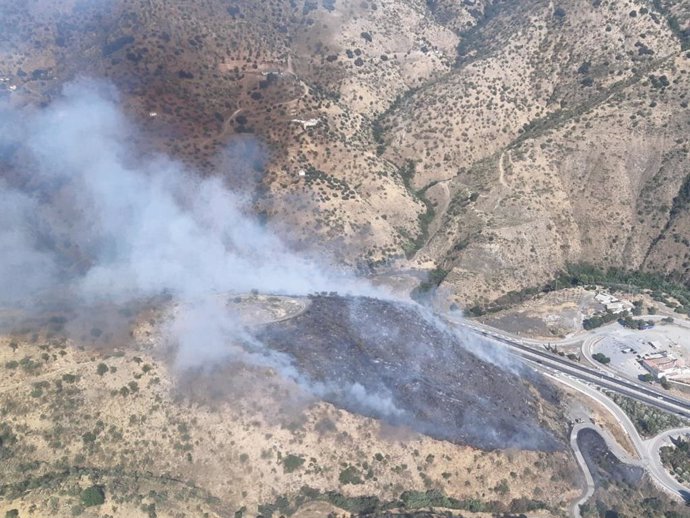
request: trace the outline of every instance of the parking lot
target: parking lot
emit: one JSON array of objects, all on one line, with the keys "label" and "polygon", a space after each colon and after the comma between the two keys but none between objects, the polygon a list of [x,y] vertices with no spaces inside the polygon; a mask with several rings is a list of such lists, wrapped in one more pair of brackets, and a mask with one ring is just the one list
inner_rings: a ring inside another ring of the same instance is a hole
[{"label": "parking lot", "polygon": [[690,329],[673,324],[658,324],[653,329],[638,331],[624,328],[618,325],[612,326],[608,328],[602,338],[593,349],[593,353],[602,353],[611,359],[609,366],[624,375],[633,378],[648,373],[638,361],[647,354],[659,353],[665,351],[682,360],[686,366],[690,366]]}]

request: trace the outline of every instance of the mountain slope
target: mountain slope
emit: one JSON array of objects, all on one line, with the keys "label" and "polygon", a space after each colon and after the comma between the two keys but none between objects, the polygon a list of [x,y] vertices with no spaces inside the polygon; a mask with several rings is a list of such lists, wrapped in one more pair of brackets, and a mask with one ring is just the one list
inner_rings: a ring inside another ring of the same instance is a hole
[{"label": "mountain slope", "polygon": [[0,50],[0,89],[14,103],[44,103],[55,97],[64,82],[83,74],[108,79],[116,85],[130,116],[143,126],[136,138],[143,150],[157,149],[178,157],[203,174],[220,174],[234,190],[244,193],[247,210],[257,214],[299,249],[331,254],[340,262],[368,271],[372,268],[441,267],[451,272],[446,283],[456,301],[466,305],[491,300],[509,291],[543,283],[570,261],[656,270],[687,281],[687,211],[683,186],[687,145],[688,5],[681,0],[576,1],[561,5],[543,0],[449,1],[393,0],[375,1],[273,1],[258,9],[249,0],[68,2],[6,0],[2,5],[2,22],[9,36]]}]

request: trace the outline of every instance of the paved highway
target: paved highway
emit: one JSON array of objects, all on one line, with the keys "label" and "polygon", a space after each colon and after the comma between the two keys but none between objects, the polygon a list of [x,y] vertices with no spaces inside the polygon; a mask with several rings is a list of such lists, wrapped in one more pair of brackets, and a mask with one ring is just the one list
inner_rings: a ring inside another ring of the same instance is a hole
[{"label": "paved highway", "polygon": [[581,380],[624,395],[669,412],[675,413],[690,419],[690,401],[673,396],[642,383],[638,383],[622,377],[615,374],[588,367],[542,349],[543,345],[526,345],[526,341],[508,335],[496,330],[490,330],[484,326],[477,326],[472,322],[452,317],[445,317],[448,321],[457,326],[468,328],[491,338],[509,347],[511,352],[525,359],[546,365],[575,376]]},{"label": "paved highway", "polygon": [[594,481],[577,443],[577,435],[581,429],[592,428],[603,437],[609,449],[623,462],[645,468],[658,488],[677,498],[688,502],[690,495],[690,490],[674,479],[664,467],[660,459],[659,448],[668,442],[670,437],[690,433],[690,427],[667,431],[651,439],[643,440],[630,419],[611,399],[601,392],[602,388],[616,392],[657,408],[690,418],[690,402],[658,391],[651,387],[623,378],[612,372],[605,372],[582,365],[541,349],[546,344],[531,340],[527,341],[484,326],[478,326],[471,322],[451,316],[445,316],[449,322],[489,337],[505,345],[511,353],[531,363],[546,376],[586,395],[597,402],[610,412],[629,438],[637,455],[632,458],[608,432],[593,424],[583,423],[575,425],[571,432],[570,442],[577,460],[585,476],[586,486],[580,499],[571,506],[571,514],[576,518],[580,517],[579,507],[591,497],[594,491]]},{"label": "paved highway", "polygon": [[659,449],[670,442],[668,438],[690,434],[690,427],[669,430],[649,439],[642,439],[631,420],[620,407],[598,389],[570,375],[549,367],[535,366],[545,375],[556,382],[567,386],[584,394],[597,402],[608,411],[630,440],[636,454],[632,457],[608,431],[594,424],[585,422],[576,424],[571,431],[570,442],[572,449],[584,475],[586,484],[581,498],[571,505],[571,515],[576,518],[580,518],[580,506],[588,501],[594,491],[594,481],[577,442],[577,434],[584,429],[592,429],[601,435],[610,451],[624,463],[645,469],[657,487],[673,497],[686,502],[690,501],[690,490],[670,475],[661,462]]},{"label": "paved highway", "polygon": [[575,518],[581,518],[580,506],[585,504],[592,496],[596,488],[594,480],[592,475],[581,451],[577,442],[577,436],[580,430],[579,425],[576,425],[571,432],[570,443],[576,459],[585,477],[585,483],[586,485],[582,497],[572,504],[571,509],[571,515]]}]

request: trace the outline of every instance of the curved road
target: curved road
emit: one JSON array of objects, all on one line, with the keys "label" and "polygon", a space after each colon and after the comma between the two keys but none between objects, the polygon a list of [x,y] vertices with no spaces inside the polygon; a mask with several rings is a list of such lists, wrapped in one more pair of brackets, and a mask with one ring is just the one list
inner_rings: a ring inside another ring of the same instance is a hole
[{"label": "curved road", "polygon": [[[688,417],[690,413],[690,402],[655,390],[644,384],[622,377],[617,373],[594,362],[594,368],[587,367],[545,351],[546,342],[518,337],[488,326],[460,319],[453,315],[447,315],[446,320],[455,325],[472,329],[509,347],[509,352],[523,358],[548,377],[584,394],[597,402],[609,411],[630,440],[637,457],[631,457],[609,433],[597,426],[587,423],[578,424],[571,431],[570,443],[576,458],[584,474],[586,483],[582,497],[571,506],[571,515],[580,518],[579,507],[591,497],[595,488],[593,478],[577,445],[577,433],[584,428],[592,428],[603,437],[609,449],[623,462],[644,468],[657,487],[677,499],[687,501],[690,496],[690,490],[676,480],[665,468],[660,459],[659,448],[666,443],[669,437],[690,433],[690,427],[667,431],[646,441],[640,436],[631,420],[618,405],[599,390],[603,387],[615,391],[661,409]],[[583,341],[588,347],[583,347],[585,356],[606,331],[600,327],[597,331],[573,336],[557,342],[547,342],[551,344],[572,344]]]},{"label": "curved road", "polygon": [[[631,420],[618,405],[600,391],[600,387],[616,390],[629,396],[664,409],[690,415],[690,402],[667,396],[640,384],[624,379],[615,373],[601,368],[596,363],[594,368],[588,368],[537,348],[546,344],[537,340],[528,340],[511,336],[499,330],[450,316],[445,316],[449,323],[473,330],[511,347],[513,353],[528,361],[549,378],[581,393],[596,401],[610,413],[629,439],[636,454],[633,458],[606,430],[589,423],[578,423],[571,430],[570,443],[577,461],[584,473],[586,485],[582,497],[571,505],[571,514],[576,518],[580,518],[580,506],[588,501],[595,491],[594,480],[577,443],[577,433],[586,428],[591,428],[601,435],[610,451],[616,455],[622,462],[644,468],[658,488],[679,499],[687,500],[690,490],[681,484],[663,467],[658,449],[669,441],[669,437],[690,433],[690,427],[667,431],[646,441],[640,436]],[[589,343],[597,340],[601,333],[601,331],[567,338],[557,344],[583,342]],[[291,313],[287,318],[297,316]],[[303,312],[305,303],[301,301]]]},{"label": "curved road", "polygon": [[656,472],[654,476],[659,480],[663,480],[667,487],[674,487],[677,493],[679,493],[684,500],[690,499],[690,489],[685,486],[676,480],[663,465],[660,456],[660,448],[671,444],[670,438],[685,435],[690,435],[690,427],[685,427],[665,431],[657,435],[657,436],[646,441],[645,444],[650,461],[650,465]]},{"label": "curved road", "polygon": [[[571,514],[576,518],[580,518],[580,506],[588,501],[596,489],[592,475],[577,444],[577,435],[582,429],[591,428],[603,437],[609,450],[623,462],[644,468],[658,487],[676,498],[688,501],[690,497],[690,490],[676,480],[664,467],[660,458],[659,449],[668,443],[670,438],[690,433],[690,427],[668,430],[648,440],[642,439],[630,419],[617,404],[600,391],[601,387],[613,390],[662,409],[690,417],[690,401],[673,397],[622,377],[610,369],[605,369],[598,362],[593,364],[594,368],[587,367],[543,350],[546,345],[562,345],[583,342],[583,354],[589,359],[591,348],[605,332],[606,326],[591,332],[577,334],[558,341],[547,342],[520,337],[473,321],[469,321],[457,314],[442,315],[448,323],[483,335],[506,346],[508,351],[528,362],[550,379],[580,392],[599,403],[610,413],[629,439],[636,453],[634,458],[604,429],[589,423],[578,423],[571,430],[570,443],[576,459],[584,474],[586,484],[582,497],[571,505]],[[292,318],[303,312],[309,306],[309,301],[299,297],[272,297],[287,299],[296,304],[284,315],[275,315],[277,321]],[[0,386],[0,391],[16,389],[15,385]],[[214,293],[218,297],[226,297],[231,293]],[[57,371],[45,374],[54,376]]]},{"label": "curved road", "polygon": [[570,387],[596,401],[609,412],[630,440],[636,455],[632,457],[608,431],[589,423],[578,423],[571,430],[570,443],[576,459],[584,474],[586,484],[582,497],[571,505],[571,514],[576,518],[580,518],[580,506],[588,501],[596,490],[594,480],[577,443],[577,435],[582,429],[590,428],[596,431],[604,440],[609,450],[624,463],[644,468],[658,488],[680,500],[687,500],[690,495],[690,490],[678,482],[665,468],[660,459],[659,450],[671,437],[690,433],[690,427],[666,431],[653,438],[645,440],[640,436],[631,420],[623,410],[600,390],[602,387],[616,391],[662,409],[690,417],[690,402],[659,392],[645,385],[622,377],[613,370],[605,369],[595,361],[592,369],[545,351],[543,346],[583,343],[583,353],[588,360],[591,346],[605,334],[607,325],[592,332],[577,334],[558,341],[547,342],[519,337],[488,326],[451,315],[443,315],[448,323],[477,332],[508,346],[510,352],[529,362],[538,370],[556,382]]},{"label": "curved road", "polygon": [[586,488],[581,498],[572,504],[571,509],[571,515],[577,518],[581,518],[580,506],[585,504],[592,496],[596,488],[594,480],[577,442],[577,436],[580,430],[587,427],[586,425],[577,425],[571,430],[570,444],[581,470],[585,477]]},{"label": "curved road", "polygon": [[645,440],[641,438],[630,418],[609,398],[594,388],[578,380],[558,372],[550,372],[540,369],[548,377],[559,383],[563,384],[586,395],[599,403],[608,410],[629,438],[638,456],[633,457],[605,430],[595,425],[588,423],[578,423],[571,429],[570,443],[576,458],[585,477],[586,486],[581,498],[571,505],[571,515],[580,518],[580,505],[586,503],[593,493],[595,488],[592,476],[577,443],[577,436],[580,431],[587,428],[595,430],[604,440],[608,448],[618,459],[627,464],[640,467],[647,471],[655,485],[660,489],[678,499],[685,501],[690,494],[690,490],[673,478],[662,464],[659,453],[659,449],[666,444],[669,438],[690,433],[690,427],[669,430],[660,434],[653,438]]},{"label": "curved road", "polygon": [[[509,351],[529,362],[546,376],[583,394],[596,401],[610,413],[629,439],[636,453],[635,457],[631,456],[613,437],[610,433],[596,425],[588,423],[578,423],[571,430],[570,443],[577,461],[584,473],[586,484],[582,497],[571,505],[571,514],[576,518],[580,518],[580,506],[588,501],[596,489],[592,475],[577,444],[577,434],[583,429],[592,428],[604,439],[609,450],[624,463],[644,468],[658,488],[679,499],[687,500],[690,490],[681,484],[664,468],[659,455],[659,448],[667,443],[670,437],[690,433],[690,427],[667,431],[646,441],[640,436],[631,420],[620,407],[599,390],[603,387],[614,390],[668,411],[690,415],[690,402],[666,395],[641,384],[623,378],[618,374],[595,363],[593,368],[583,366],[540,349],[547,344],[542,341],[519,338],[490,327],[458,318],[454,315],[446,315],[446,321],[457,326],[471,329],[510,347]],[[592,345],[606,330],[600,327],[597,331],[573,336],[551,344],[571,344],[582,342]],[[285,318],[291,318],[302,312],[297,310],[296,314],[289,314]],[[304,301],[300,301],[302,311],[306,308]]]}]

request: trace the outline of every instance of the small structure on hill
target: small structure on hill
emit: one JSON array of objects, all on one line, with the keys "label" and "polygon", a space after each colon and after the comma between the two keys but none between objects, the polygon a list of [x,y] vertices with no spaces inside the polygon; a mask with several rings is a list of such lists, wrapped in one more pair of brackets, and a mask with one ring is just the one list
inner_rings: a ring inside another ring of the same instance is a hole
[{"label": "small structure on hill", "polygon": [[303,129],[307,130],[306,129],[317,126],[321,121],[319,118],[314,118],[306,120],[298,119],[293,119],[289,122],[302,125]]},{"label": "small structure on hill", "polygon": [[634,306],[630,302],[621,300],[608,293],[604,292],[599,292],[594,298],[603,305],[606,309],[608,311],[612,313],[617,314],[632,310]]}]

